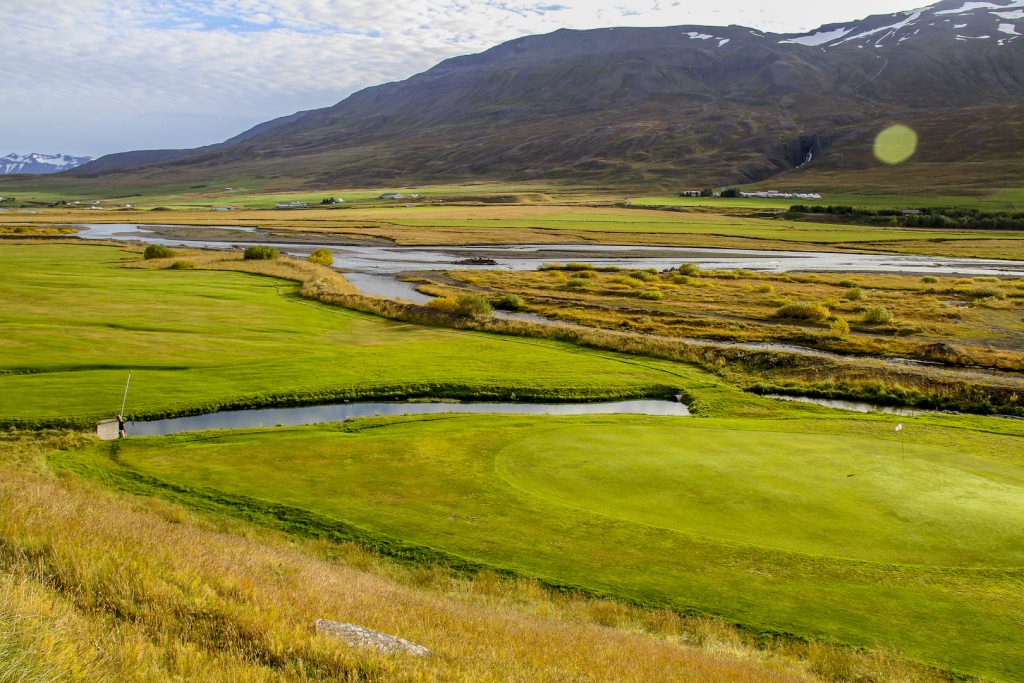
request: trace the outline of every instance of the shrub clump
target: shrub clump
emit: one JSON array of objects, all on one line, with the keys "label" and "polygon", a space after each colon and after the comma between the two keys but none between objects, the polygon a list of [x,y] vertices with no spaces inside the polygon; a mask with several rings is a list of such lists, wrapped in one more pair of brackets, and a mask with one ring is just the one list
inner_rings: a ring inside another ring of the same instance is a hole
[{"label": "shrub clump", "polygon": [[844,339],[848,337],[850,333],[850,327],[848,323],[845,319],[837,317],[832,323],[830,327],[830,330],[833,336],[840,339]]},{"label": "shrub clump", "polygon": [[656,290],[645,290],[638,293],[638,298],[646,300],[650,300],[655,301],[660,300],[664,298],[664,293],[660,291]]},{"label": "shrub clump", "polygon": [[518,295],[509,293],[503,295],[492,304],[493,308],[510,311],[518,311],[524,309],[526,306],[525,301]]},{"label": "shrub clump", "polygon": [[819,303],[794,302],[782,305],[775,313],[775,317],[802,320],[819,321],[827,319],[831,315],[829,310],[823,305]]},{"label": "shrub clump", "polygon": [[244,252],[244,260],[271,260],[276,259],[279,255],[279,251],[275,248],[269,246],[259,245],[256,245],[245,248]]},{"label": "shrub clump", "polygon": [[175,256],[175,252],[165,245],[151,244],[145,248],[143,256],[146,260],[162,258],[167,258]]},{"label": "shrub clump", "polygon": [[437,298],[427,303],[428,307],[448,312],[457,315],[477,318],[490,316],[493,311],[492,306],[483,296],[476,294],[464,294]]},{"label": "shrub clump", "polygon": [[692,277],[700,275],[700,269],[698,265],[694,263],[685,263],[680,265],[678,269],[679,274]]},{"label": "shrub clump", "polygon": [[860,287],[855,286],[852,287],[845,293],[844,298],[850,301],[859,301],[863,299],[865,295],[863,291]]},{"label": "shrub clump", "polygon": [[870,324],[889,324],[893,322],[893,315],[890,310],[883,306],[875,306],[865,310],[862,317],[863,322]]},{"label": "shrub clump", "polygon": [[617,284],[626,285],[632,287],[639,287],[645,283],[641,280],[637,279],[630,276],[619,276],[612,278],[612,284]]},{"label": "shrub clump", "polygon": [[193,262],[185,260],[177,260],[172,263],[168,268],[174,270],[180,270],[193,269],[197,266]]},{"label": "shrub clump", "polygon": [[774,286],[771,284],[762,284],[754,287],[753,291],[757,293],[765,293],[767,294],[774,293]]},{"label": "shrub clump", "polygon": [[566,287],[575,289],[579,289],[586,288],[589,283],[587,279],[577,277],[573,277],[565,283]]},{"label": "shrub clump", "polygon": [[974,299],[986,299],[990,298],[997,299],[1001,299],[1005,298],[1005,294],[997,287],[992,285],[976,285],[967,292],[968,296]]},{"label": "shrub clump", "polygon": [[934,276],[924,276],[920,279],[922,283],[931,284],[935,284],[939,282],[938,278]]},{"label": "shrub clump", "polygon": [[323,248],[318,248],[310,254],[307,260],[313,263],[326,266],[331,266],[333,263],[333,254],[329,249]]}]

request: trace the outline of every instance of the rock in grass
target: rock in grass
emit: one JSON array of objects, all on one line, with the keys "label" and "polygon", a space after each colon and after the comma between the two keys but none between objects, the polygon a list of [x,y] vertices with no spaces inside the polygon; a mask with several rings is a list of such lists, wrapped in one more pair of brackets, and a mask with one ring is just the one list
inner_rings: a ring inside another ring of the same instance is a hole
[{"label": "rock in grass", "polygon": [[338,637],[345,641],[349,646],[370,648],[385,653],[403,653],[418,656],[429,656],[432,652],[427,648],[399,637],[352,624],[336,622],[324,619],[318,619],[315,624],[317,631],[321,633]]}]

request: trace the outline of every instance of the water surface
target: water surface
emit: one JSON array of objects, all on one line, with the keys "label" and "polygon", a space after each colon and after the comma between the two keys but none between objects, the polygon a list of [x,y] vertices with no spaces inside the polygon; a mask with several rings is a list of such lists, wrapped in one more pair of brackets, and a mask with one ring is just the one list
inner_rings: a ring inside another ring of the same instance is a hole
[{"label": "water surface", "polygon": [[237,429],[282,426],[293,426],[342,421],[362,417],[415,415],[453,413],[547,415],[633,414],[661,416],[689,416],[689,409],[684,403],[662,400],[645,399],[613,402],[585,403],[521,403],[401,402],[375,402],[227,411],[201,415],[146,421],[129,422],[127,431],[130,436],[154,436],[213,429]]}]

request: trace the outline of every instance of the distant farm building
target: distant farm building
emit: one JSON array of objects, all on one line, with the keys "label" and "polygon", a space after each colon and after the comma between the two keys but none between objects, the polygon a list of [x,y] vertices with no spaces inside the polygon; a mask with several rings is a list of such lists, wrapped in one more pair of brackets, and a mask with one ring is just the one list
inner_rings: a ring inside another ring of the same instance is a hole
[{"label": "distant farm building", "polygon": [[292,201],[290,202],[279,202],[276,204],[276,208],[281,209],[304,208],[308,207],[308,202],[298,201]]},{"label": "distant farm building", "polygon": [[777,190],[762,190],[764,191],[740,192],[740,197],[751,198],[774,198],[797,199],[822,199],[822,195],[818,193],[793,193],[781,192]]},{"label": "distant farm building", "polygon": [[379,199],[384,199],[393,200],[402,199],[403,195],[400,193],[392,192],[387,192],[379,195]]}]

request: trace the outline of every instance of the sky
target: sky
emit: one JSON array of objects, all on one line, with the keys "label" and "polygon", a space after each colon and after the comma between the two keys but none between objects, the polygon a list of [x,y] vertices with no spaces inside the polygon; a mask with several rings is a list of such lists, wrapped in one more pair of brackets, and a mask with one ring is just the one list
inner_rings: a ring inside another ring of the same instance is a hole
[{"label": "sky", "polygon": [[222,141],[258,123],[297,111],[332,105],[358,89],[412,76],[451,56],[478,52],[513,38],[565,28],[583,29],[615,26],[742,25],[771,32],[805,32],[824,24],[916,8],[921,0],[831,0],[763,2],[748,0],[422,0],[415,2],[384,2],[380,0],[0,0],[0,154],[37,152],[95,156],[127,150],[193,147]]}]

